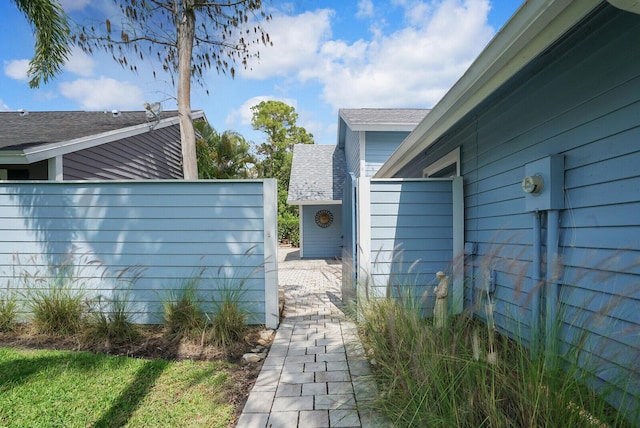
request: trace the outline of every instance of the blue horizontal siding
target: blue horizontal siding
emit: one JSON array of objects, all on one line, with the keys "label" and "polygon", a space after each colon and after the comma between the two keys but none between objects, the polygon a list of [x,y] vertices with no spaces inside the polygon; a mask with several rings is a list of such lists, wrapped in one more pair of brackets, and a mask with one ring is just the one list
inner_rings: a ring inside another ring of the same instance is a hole
[{"label": "blue horizontal siding", "polygon": [[[234,182],[216,181],[139,181],[135,182],[11,183],[0,188],[0,280],[11,289],[24,287],[19,278],[26,273],[45,280],[51,273],[51,267],[71,262],[74,270],[74,277],[91,298],[101,294],[109,296],[119,286],[130,286],[131,300],[135,302],[136,322],[159,323],[162,318],[161,302],[170,289],[174,289],[194,277],[200,277],[201,293],[210,300],[219,297],[219,289],[224,286],[243,287],[245,305],[253,311],[251,322],[265,323],[265,210],[275,210],[273,206],[265,206],[263,191],[264,183],[259,181]],[[135,283],[127,284],[134,277]]]},{"label": "blue horizontal siding", "polygon": [[[606,6],[588,22],[533,62],[433,146],[410,163],[397,176],[413,177],[426,166],[457,147],[461,147],[461,169],[465,185],[465,241],[477,243],[478,255],[468,258],[466,306],[483,306],[486,302],[473,296],[483,271],[490,265],[496,273],[495,311],[497,328],[527,344],[531,338],[528,293],[536,285],[531,282],[532,214],[525,211],[525,198],[520,186],[526,164],[552,154],[563,154],[565,161],[565,209],[561,211],[560,252],[562,267],[560,283],[568,318],[562,318],[561,343],[568,350],[578,337],[593,337],[596,344],[591,351],[600,371],[594,375],[594,384],[602,385],[619,397],[626,390],[632,393],[631,401],[640,411],[639,367],[635,363],[640,352],[640,322],[638,318],[640,273],[640,204],[640,61],[640,17]],[[628,356],[626,361],[611,359],[610,353]],[[622,379],[631,379],[636,388],[627,388]],[[606,328],[592,329],[595,321]],[[523,316],[518,315],[520,305],[525,311]],[[478,316],[484,318],[483,310],[478,310]],[[609,400],[616,406],[621,401]]]},{"label": "blue horizontal siding", "polygon": [[[304,258],[338,258],[342,256],[342,206],[335,204],[333,205],[306,205],[302,206],[302,222],[303,226],[302,231],[303,236],[302,241]],[[318,226],[315,221],[316,213],[320,210],[329,210],[333,215],[333,223],[329,226],[325,228]]]},{"label": "blue horizontal siding", "polygon": [[396,181],[372,180],[370,191],[371,215],[371,282],[375,289],[374,295],[383,295],[388,294],[405,297],[409,295],[421,305],[425,315],[431,315],[434,302],[432,290],[435,285],[435,274],[439,271],[447,271],[450,266],[453,254],[453,210],[452,185],[450,181],[419,180],[415,181]]},{"label": "blue horizontal siding", "polygon": [[372,177],[389,158],[407,136],[409,132],[393,131],[367,131],[365,134],[365,168],[367,177]]}]

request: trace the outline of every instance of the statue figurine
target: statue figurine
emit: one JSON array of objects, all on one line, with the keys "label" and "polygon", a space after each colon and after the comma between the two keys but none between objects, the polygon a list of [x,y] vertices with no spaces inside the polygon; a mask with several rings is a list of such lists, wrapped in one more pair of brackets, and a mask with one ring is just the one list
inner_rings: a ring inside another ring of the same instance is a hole
[{"label": "statue figurine", "polygon": [[449,279],[443,272],[439,271],[436,276],[440,283],[434,288],[434,294],[436,298],[434,309],[434,326],[437,328],[442,328],[446,325],[448,313],[448,306],[447,301],[449,285]]}]

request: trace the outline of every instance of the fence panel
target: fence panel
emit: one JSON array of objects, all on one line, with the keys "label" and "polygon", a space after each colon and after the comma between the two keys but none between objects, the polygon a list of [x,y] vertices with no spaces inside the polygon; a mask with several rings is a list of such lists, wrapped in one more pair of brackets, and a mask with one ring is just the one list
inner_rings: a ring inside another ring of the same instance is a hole
[{"label": "fence panel", "polygon": [[72,278],[74,286],[83,288],[88,298],[102,295],[108,297],[121,290],[127,291],[134,306],[134,320],[140,323],[157,323],[162,321],[162,301],[170,291],[185,286],[190,280],[197,280],[203,300],[217,300],[225,287],[241,287],[244,294],[244,305],[251,313],[251,322],[274,327],[278,324],[277,279],[277,228],[275,180],[237,180],[201,181],[163,180],[157,181],[60,182],[5,182],[0,188],[0,281],[4,293],[14,293],[22,301],[27,300],[27,287],[45,287],[64,276]]}]

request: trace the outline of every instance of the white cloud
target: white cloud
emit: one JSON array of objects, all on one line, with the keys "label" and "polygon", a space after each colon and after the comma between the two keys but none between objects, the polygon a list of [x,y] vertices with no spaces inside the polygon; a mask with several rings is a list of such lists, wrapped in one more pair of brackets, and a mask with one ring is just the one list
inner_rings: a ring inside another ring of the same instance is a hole
[{"label": "white cloud", "polygon": [[494,34],[487,21],[489,6],[487,1],[473,0],[448,0],[435,7],[413,7],[425,14],[419,25],[411,25],[393,33],[365,43],[361,42],[342,46],[340,55],[336,56],[336,49],[324,49],[323,66],[316,69],[315,77],[323,86],[323,99],[335,107],[404,107],[409,106],[432,107],[464,72]]},{"label": "white cloud", "polygon": [[89,110],[116,109],[127,109],[140,110],[143,102],[143,93],[141,89],[132,84],[105,77],[101,77],[98,79],[79,79],[72,82],[66,82],[60,83],[59,87],[62,95],[79,103],[82,108]]},{"label": "white cloud", "polygon": [[1,99],[0,100],[0,111],[9,111],[11,110],[7,104]]},{"label": "white cloud", "polygon": [[13,79],[18,80],[27,81],[28,79],[29,59],[20,59],[18,60],[4,61],[4,71],[6,76]]},{"label": "white cloud", "polygon": [[94,69],[96,65],[96,62],[79,48],[78,47],[74,47],[65,65],[65,70],[80,76],[87,77],[94,75]]},{"label": "white cloud", "polygon": [[372,0],[360,0],[358,3],[358,10],[356,14],[356,17],[361,18],[370,18],[374,16],[374,6]]},{"label": "white cloud", "polygon": [[[359,40],[352,42],[330,39],[332,11],[320,10],[292,17],[274,16],[272,25],[266,29],[274,40],[274,47],[261,49],[262,62],[250,73],[242,73],[245,78],[285,77],[303,82],[317,82],[322,86],[322,98],[334,108],[351,107],[432,107],[464,72],[491,38],[494,32],[487,20],[490,7],[488,0],[445,0],[439,1],[395,0],[394,6],[404,8],[405,26],[385,34],[375,30],[371,40]],[[360,6],[366,6],[367,0],[362,0]]]},{"label": "white cloud", "polygon": [[85,8],[90,2],[90,0],[61,0],[60,2],[64,10],[67,12],[75,10],[81,10]]},{"label": "white cloud", "polygon": [[259,47],[260,60],[252,59],[249,63],[249,69],[238,70],[238,74],[245,78],[258,79],[264,79],[274,76],[281,76],[297,72],[301,66],[311,67],[319,60],[318,49],[323,41],[330,37],[330,20],[335,12],[325,9],[312,12],[306,12],[300,15],[294,16],[274,15],[270,22],[263,24],[264,29],[270,36],[273,46],[263,46]]}]

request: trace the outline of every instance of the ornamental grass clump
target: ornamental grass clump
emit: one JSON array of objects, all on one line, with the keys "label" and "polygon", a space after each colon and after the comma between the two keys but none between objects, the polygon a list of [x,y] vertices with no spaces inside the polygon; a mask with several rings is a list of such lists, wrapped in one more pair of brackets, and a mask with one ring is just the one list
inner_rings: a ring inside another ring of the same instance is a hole
[{"label": "ornamental grass clump", "polygon": [[74,270],[72,265],[63,265],[50,268],[48,274],[41,277],[37,276],[23,279],[27,285],[27,305],[33,317],[33,323],[37,331],[44,334],[65,335],[73,335],[81,330],[86,312],[86,302],[84,284],[81,278],[74,276]]},{"label": "ornamental grass clump", "polygon": [[107,346],[118,345],[133,341],[139,337],[139,330],[132,320],[134,305],[130,297],[131,289],[142,275],[143,269],[138,266],[133,266],[118,271],[116,276],[111,278],[106,270],[102,276],[103,282],[111,285],[107,289],[111,290],[109,295],[99,295],[91,302],[85,332],[85,339],[92,341],[105,341]]},{"label": "ornamental grass clump", "polygon": [[216,293],[218,298],[213,300],[213,312],[207,314],[208,325],[207,334],[207,341],[217,346],[228,347],[235,343],[241,341],[247,328],[248,313],[243,307],[243,302],[246,292],[247,278],[238,278],[233,275],[228,275],[228,270],[222,265],[217,272],[218,283],[219,285]]},{"label": "ornamental grass clump", "polygon": [[18,307],[17,302],[15,298],[11,296],[0,296],[0,332],[8,332],[13,330],[16,326],[17,314]]},{"label": "ornamental grass clump", "polygon": [[[619,389],[600,384],[593,387],[603,369],[588,327],[596,325],[597,319],[574,319],[563,308],[559,309],[557,325],[545,334],[557,339],[562,329],[571,329],[584,333],[562,343],[562,350],[550,347],[535,358],[527,346],[534,342],[545,343],[544,338],[533,337],[526,343],[515,339],[527,336],[518,331],[517,322],[510,336],[497,329],[495,302],[491,293],[483,291],[476,299],[477,307],[449,318],[447,325],[442,328],[435,326],[429,310],[425,310],[429,299],[416,303],[415,295],[416,285],[391,286],[386,298],[371,298],[364,296],[358,315],[363,340],[380,393],[373,406],[398,427],[454,426],[459,427],[521,427],[544,426],[619,427],[633,426],[633,414],[614,409],[606,400],[616,394],[621,397],[622,409],[633,409],[631,395],[620,395],[619,391],[631,391],[634,379],[612,379]],[[516,307],[516,312],[498,315],[509,320],[522,320],[522,314]]]},{"label": "ornamental grass clump", "polygon": [[[396,426],[408,427],[441,426],[476,427],[480,426],[511,427],[534,426],[626,426],[621,415],[611,409],[599,395],[584,386],[584,377],[575,365],[551,370],[544,358],[530,360],[529,350],[510,339],[487,329],[486,325],[465,314],[453,318],[448,328],[436,329],[416,311],[408,309],[394,300],[388,298],[369,302],[362,318],[363,341],[367,349],[381,394],[375,405],[391,420],[396,421]],[[591,425],[588,420],[599,421],[603,425]],[[571,360],[571,356],[565,354],[562,358]]]},{"label": "ornamental grass clump", "polygon": [[98,296],[94,302],[94,306],[89,313],[87,324],[85,331],[85,339],[92,341],[101,340],[105,341],[107,345],[118,345],[133,341],[139,337],[139,332],[135,324],[131,323],[131,303],[127,292],[116,292],[112,297]]},{"label": "ornamental grass clump", "polygon": [[199,290],[201,279],[201,275],[196,275],[178,282],[174,287],[170,287],[166,292],[162,302],[164,313],[165,334],[170,337],[186,337],[195,338],[201,334],[206,324],[206,320],[205,315],[202,309],[202,303],[199,294]]}]

